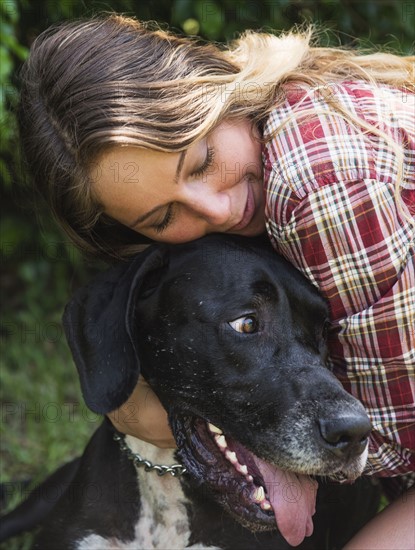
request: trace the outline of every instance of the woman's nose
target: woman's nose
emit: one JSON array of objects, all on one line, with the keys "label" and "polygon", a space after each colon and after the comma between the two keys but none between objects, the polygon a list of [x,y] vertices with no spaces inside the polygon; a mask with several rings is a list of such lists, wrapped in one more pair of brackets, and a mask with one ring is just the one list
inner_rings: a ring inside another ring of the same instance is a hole
[{"label": "woman's nose", "polygon": [[220,226],[227,223],[231,216],[231,203],[230,198],[226,193],[220,192],[206,192],[199,188],[199,189],[188,192],[185,198],[185,203],[188,209],[199,217],[203,218],[207,222],[211,225]]}]

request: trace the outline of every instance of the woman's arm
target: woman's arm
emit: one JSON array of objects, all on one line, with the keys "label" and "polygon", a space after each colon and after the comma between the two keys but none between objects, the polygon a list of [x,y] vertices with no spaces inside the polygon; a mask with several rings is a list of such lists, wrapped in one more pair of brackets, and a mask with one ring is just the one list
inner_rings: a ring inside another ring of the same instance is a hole
[{"label": "woman's arm", "polygon": [[413,550],[415,547],[415,489],[413,488],[387,507],[372,520],[345,546],[343,550]]},{"label": "woman's arm", "polygon": [[145,380],[140,376],[138,384],[127,402],[123,404],[120,408],[108,414],[109,418],[117,430],[123,433],[133,436],[162,448],[174,448],[176,444],[168,424],[167,414],[157,397]]}]

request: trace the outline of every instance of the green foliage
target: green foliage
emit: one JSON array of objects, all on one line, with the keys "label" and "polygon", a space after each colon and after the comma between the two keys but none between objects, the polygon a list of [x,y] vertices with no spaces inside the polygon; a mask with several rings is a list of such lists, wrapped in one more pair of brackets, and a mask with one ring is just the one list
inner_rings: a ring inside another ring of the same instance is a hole
[{"label": "green foliage", "polygon": [[6,159],[10,150],[11,144],[16,134],[16,127],[15,118],[8,108],[9,106],[16,107],[18,92],[15,84],[12,83],[12,76],[15,69],[15,65],[21,62],[26,58],[28,51],[27,47],[20,44],[16,35],[15,30],[18,20],[17,2],[13,0],[9,2],[4,2],[0,4],[0,15],[1,19],[0,34],[0,147],[0,173],[2,176],[2,185],[11,186],[11,178]]},{"label": "green foliage", "polygon": [[[87,264],[60,233],[29,187],[20,161],[15,110],[18,99],[18,69],[25,58],[33,38],[52,23],[104,11],[116,11],[171,25],[176,31],[218,41],[230,40],[245,29],[284,30],[308,21],[328,30],[323,36],[327,44],[355,44],[357,39],[365,46],[376,44],[409,53],[412,47],[415,6],[414,1],[358,0],[165,0],[142,2],[131,0],[106,1],[52,0],[0,0],[0,187],[2,192],[1,240],[3,321],[0,334],[3,346],[1,362],[3,416],[1,424],[2,448],[1,474],[3,481],[22,478],[41,477],[60,463],[80,452],[88,435],[97,424],[85,412],[74,367],[64,340],[59,317],[72,289],[89,277],[100,266]],[[7,545],[7,549],[24,548],[28,538]],[[58,410],[63,414],[55,422],[49,416]]]}]

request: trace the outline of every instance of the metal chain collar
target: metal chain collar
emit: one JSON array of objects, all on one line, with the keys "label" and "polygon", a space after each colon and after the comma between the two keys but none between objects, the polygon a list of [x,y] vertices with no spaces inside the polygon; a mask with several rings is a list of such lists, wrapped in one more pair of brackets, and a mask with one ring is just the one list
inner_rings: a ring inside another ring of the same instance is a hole
[{"label": "metal chain collar", "polygon": [[135,466],[144,468],[146,472],[156,471],[159,476],[162,476],[168,473],[174,477],[178,477],[187,472],[186,468],[180,464],[164,465],[154,464],[150,461],[142,458],[139,453],[134,453],[126,444],[124,436],[118,433],[114,433],[113,440],[118,441],[121,451],[126,454],[127,458],[133,461]]}]

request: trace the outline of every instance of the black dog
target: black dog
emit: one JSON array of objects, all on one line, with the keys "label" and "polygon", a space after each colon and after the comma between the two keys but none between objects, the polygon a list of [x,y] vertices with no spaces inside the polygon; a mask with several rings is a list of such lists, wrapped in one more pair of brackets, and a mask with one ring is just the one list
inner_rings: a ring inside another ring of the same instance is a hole
[{"label": "black dog", "polygon": [[[96,412],[108,413],[127,401],[141,372],[165,406],[177,444],[177,451],[160,449],[129,436],[117,442],[110,422],[106,420],[93,436],[80,461],[67,465],[51,483],[66,489],[44,522],[34,548],[123,549],[171,548],[280,549],[301,544],[300,548],[339,548],[376,510],[373,485],[361,479],[349,486],[314,478],[318,476],[352,482],[361,474],[365,464],[370,424],[361,404],[348,394],[325,366],[328,309],[316,290],[295,270],[258,239],[214,235],[182,246],[154,245],[128,263],[113,268],[76,294],[65,312],[64,324],[79,374],[86,403]],[[35,510],[40,493],[3,520],[6,527],[17,520],[21,528],[33,525],[33,518],[22,518],[21,510]],[[142,467],[136,453],[155,464],[181,463],[173,468],[156,467],[163,476]],[[43,494],[47,493],[50,480],[43,485]],[[318,483],[319,487],[315,517],[316,491]]]}]

